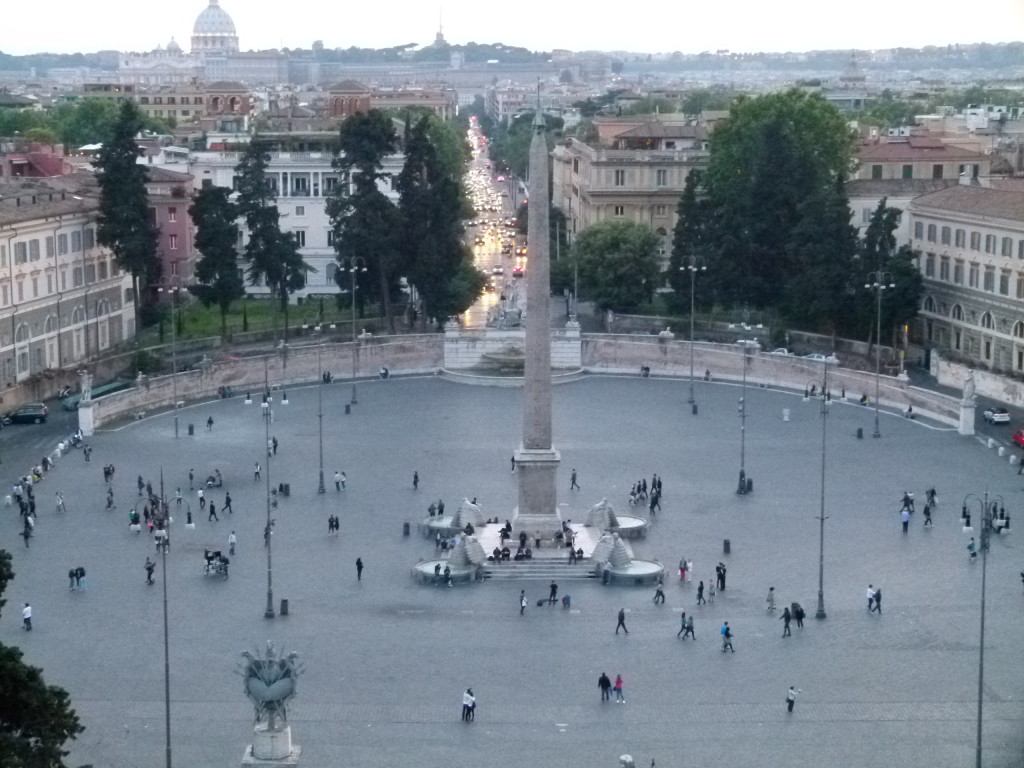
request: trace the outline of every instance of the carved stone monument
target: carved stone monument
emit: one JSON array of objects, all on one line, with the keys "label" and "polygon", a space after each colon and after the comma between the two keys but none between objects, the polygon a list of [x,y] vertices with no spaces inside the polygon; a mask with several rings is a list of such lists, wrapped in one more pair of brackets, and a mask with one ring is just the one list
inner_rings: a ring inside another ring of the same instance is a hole
[{"label": "carved stone monument", "polygon": [[247,747],[242,760],[242,766],[297,766],[301,751],[301,747],[292,743],[290,726],[287,722],[287,706],[296,693],[297,678],[303,670],[296,653],[290,653],[286,656],[277,652],[272,642],[268,641],[263,655],[242,651],[243,660],[239,670],[244,682],[244,692],[254,706],[255,718],[253,743]]},{"label": "carved stone monument", "polygon": [[92,375],[85,369],[78,371],[81,378],[81,390],[79,402],[79,406],[77,411],[79,427],[84,437],[89,437],[93,435],[95,422],[93,406],[91,395]]},{"label": "carved stone monument", "polygon": [[551,539],[561,528],[556,492],[556,473],[561,457],[552,444],[550,293],[548,155],[544,118],[538,108],[533,124],[533,133],[529,153],[530,215],[528,225],[529,272],[526,299],[524,377],[524,418],[523,441],[515,456],[518,479],[518,505],[514,524],[516,531],[524,531],[532,538]]},{"label": "carved stone monument", "polygon": [[975,395],[976,385],[973,369],[969,369],[963,387],[963,396],[960,402],[960,415],[958,433],[965,436],[975,435],[976,401]]}]

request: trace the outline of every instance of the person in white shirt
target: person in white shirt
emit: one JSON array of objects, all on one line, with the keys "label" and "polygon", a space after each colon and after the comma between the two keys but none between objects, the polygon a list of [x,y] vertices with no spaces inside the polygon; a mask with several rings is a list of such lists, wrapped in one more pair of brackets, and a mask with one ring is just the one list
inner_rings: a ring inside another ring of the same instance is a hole
[{"label": "person in white shirt", "polygon": [[475,695],[474,697],[471,687],[463,695],[463,703],[462,720],[468,722],[474,720],[475,710]]},{"label": "person in white shirt", "polygon": [[26,602],[22,610],[23,626],[26,631],[32,631],[32,609],[29,603]]}]

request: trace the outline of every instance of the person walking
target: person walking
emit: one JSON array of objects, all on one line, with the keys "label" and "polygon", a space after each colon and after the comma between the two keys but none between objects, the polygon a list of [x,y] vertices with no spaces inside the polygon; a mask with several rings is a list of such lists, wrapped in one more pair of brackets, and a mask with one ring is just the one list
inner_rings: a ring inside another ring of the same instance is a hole
[{"label": "person walking", "polygon": [[188,478],[189,476],[189,480],[190,490],[194,490],[194,468],[190,468]]},{"label": "person walking", "polygon": [[724,563],[719,562],[719,578],[718,591],[725,591],[726,587],[727,568]]},{"label": "person walking", "polygon": [[769,588],[766,600],[767,606],[767,612],[770,613],[774,612],[776,608],[774,588],[773,586]]},{"label": "person walking", "polygon": [[582,490],[577,482],[577,472],[575,468],[572,468],[571,474],[570,491],[575,490]]},{"label": "person walking", "polygon": [[629,634],[625,624],[625,611],[621,607],[618,613],[617,624],[615,630],[615,634],[618,635],[620,627],[627,635]]},{"label": "person walking", "polygon": [[803,620],[805,617],[805,612],[801,605],[796,604],[792,617],[796,621],[798,628],[803,628]]},{"label": "person walking", "polygon": [[511,472],[514,473],[516,468],[516,461],[514,453],[511,457]]},{"label": "person walking", "polygon": [[972,560],[976,559],[976,545],[974,537],[971,537],[970,541],[966,547],[969,554],[969,559]]},{"label": "person walking", "polygon": [[706,604],[706,601],[704,597],[704,589],[705,589],[703,580],[701,580],[698,585],[697,594],[697,605]]},{"label": "person walking", "polygon": [[904,534],[908,532],[909,518],[909,509],[905,506],[901,511],[902,530]]},{"label": "person walking", "polygon": [[794,708],[796,696],[800,691],[791,685],[786,696],[787,710],[790,713],[792,713]]},{"label": "person walking", "polygon": [[143,491],[145,487],[145,482],[140,474],[137,479],[138,494],[140,498],[143,496]]},{"label": "person walking", "polygon": [[183,501],[182,494],[180,487],[178,487],[175,494],[176,506],[179,507],[181,506]]},{"label": "person walking", "polygon": [[25,602],[22,611],[23,627],[25,631],[32,631],[32,609],[29,603]]},{"label": "person walking", "polygon": [[276,437],[277,436],[273,436],[271,441],[272,445],[272,452],[275,457],[278,449],[278,441]]},{"label": "person walking", "polygon": [[361,558],[357,557],[356,563],[357,577],[357,581],[361,581],[361,575],[363,571],[363,563]]},{"label": "person walking", "polygon": [[419,479],[418,472],[419,471],[414,471],[413,476],[413,484],[414,490],[418,490]]},{"label": "person walking", "polygon": [[685,557],[680,560],[679,565],[679,575],[680,581],[685,581],[686,577],[687,567],[687,563]]},{"label": "person walking", "polygon": [[233,514],[232,503],[232,499],[229,491],[225,496],[224,504],[222,506],[221,511],[226,511],[230,514]]},{"label": "person walking", "polygon": [[924,522],[924,527],[933,526],[932,514],[931,513],[931,507],[927,502],[923,508]]},{"label": "person walking", "polygon": [[256,461],[254,467],[254,480],[258,480],[261,479],[261,466],[259,461]]},{"label": "person walking", "polygon": [[69,590],[74,590],[76,582],[75,577],[76,572],[74,568],[68,570],[69,586]]},{"label": "person walking", "polygon": [[[934,508],[937,504],[936,490],[932,487],[926,491],[926,502],[930,507]],[[1020,475],[1020,469],[1018,473]]]},{"label": "person walking", "polygon": [[734,653],[732,641],[733,636],[730,628],[728,622],[724,622],[720,632],[722,639],[722,652],[726,652],[726,649]]},{"label": "person walking", "polygon": [[229,535],[228,540],[229,554],[233,556],[235,555],[236,544],[237,542],[237,538],[234,530],[233,529]]},{"label": "person walking", "polygon": [[199,488],[196,492],[197,494],[198,502],[200,510],[205,510],[206,502],[203,488]]},{"label": "person walking", "polygon": [[654,605],[665,604],[665,596],[662,583],[659,581],[656,587],[656,591],[653,598]]},{"label": "person walking", "polygon": [[476,701],[471,688],[467,688],[467,689],[463,696],[462,721],[467,722],[471,721],[471,715]]},{"label": "person walking", "polygon": [[334,482],[336,487],[336,491],[339,492],[341,491],[341,476],[339,472],[335,470],[334,477]]},{"label": "person walking", "polygon": [[111,487],[108,487],[106,497],[106,509],[109,510],[115,509],[113,490]]},{"label": "person walking", "polygon": [[555,604],[556,602],[558,587],[555,581],[552,581],[549,588],[549,596],[548,600],[549,604]]},{"label": "person walking", "polygon": [[206,423],[207,429],[208,431],[212,431],[212,429],[214,422],[213,415],[209,416]]},{"label": "person walking", "polygon": [[684,610],[681,614],[681,625],[676,637],[679,638],[685,634],[687,625],[687,620],[686,613]]},{"label": "person walking", "polygon": [[598,685],[601,692],[601,701],[605,702],[610,700],[610,690],[612,686],[612,682],[604,671],[600,676],[598,681]]},{"label": "person walking", "polygon": [[66,508],[62,491],[57,491],[56,494],[57,502],[56,506],[57,512],[62,513],[66,513]]},{"label": "person walking", "polygon": [[520,597],[520,616],[524,615],[527,604],[527,599],[525,595],[525,590],[521,590]]},{"label": "person walking", "polygon": [[214,520],[219,522],[219,518],[217,515],[215,505],[211,499],[209,507],[208,521]]},{"label": "person walking", "polygon": [[879,587],[874,593],[874,606],[873,610],[877,612],[881,615],[882,611],[881,609],[882,597],[881,589]]},{"label": "person walking", "polygon": [[146,561],[144,567],[146,574],[146,584],[150,585],[154,584],[153,574],[155,568],[155,564],[147,555]]},{"label": "person walking", "polygon": [[791,631],[790,626],[792,615],[788,606],[786,606],[780,618],[784,623],[784,630],[782,636],[783,637],[791,636]]},{"label": "person walking", "polygon": [[616,697],[616,703],[625,703],[625,699],[623,691],[624,687],[624,683],[621,674],[617,674],[613,687]]},{"label": "person walking", "polygon": [[695,642],[694,625],[694,619],[692,613],[686,620],[686,630],[683,635],[683,640],[689,635]]},{"label": "person walking", "polygon": [[870,614],[873,610],[875,593],[873,585],[869,584],[866,594],[867,602],[867,608]]},{"label": "person walking", "polygon": [[86,586],[86,572],[84,567],[80,566],[76,568],[75,579],[76,577],[76,588],[79,590],[85,590]]}]

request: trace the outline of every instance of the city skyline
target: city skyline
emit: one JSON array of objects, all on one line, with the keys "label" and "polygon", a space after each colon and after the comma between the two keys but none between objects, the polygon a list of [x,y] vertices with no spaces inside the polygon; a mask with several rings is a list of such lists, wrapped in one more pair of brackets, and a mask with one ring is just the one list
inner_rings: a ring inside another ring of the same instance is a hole
[{"label": "city skyline", "polygon": [[[543,51],[555,49],[617,51],[644,53],[719,51],[752,52],[802,52],[811,50],[913,48],[954,44],[1003,43],[1024,39],[1024,4],[1019,0],[991,0],[984,14],[959,14],[951,25],[949,8],[918,2],[886,7],[884,14],[852,12],[829,18],[813,0],[779,0],[771,4],[742,0],[729,4],[706,4],[688,9],[675,24],[652,24],[648,18],[625,23],[618,17],[581,26],[578,7],[537,3],[531,0],[508,6],[509,17],[499,24],[475,2],[452,0],[434,6],[402,0],[390,6],[386,24],[379,23],[374,6],[326,5],[309,0],[292,0],[286,14],[268,13],[267,3],[224,0],[222,7],[233,18],[243,51],[279,48],[308,49],[315,40],[322,40],[326,48],[381,48],[414,43],[424,46],[432,42],[440,21],[449,44],[498,43]],[[0,50],[8,54],[95,52],[101,50],[146,51],[167,45],[172,36],[187,52],[195,19],[206,6],[208,0],[197,0],[162,11],[160,25],[137,26],[126,17],[138,7],[125,0],[92,0],[89,14],[81,14],[81,6],[68,0],[53,0],[47,8],[54,18],[75,19],[73,24],[48,25],[36,39],[30,31],[5,41]],[[546,23],[536,25],[534,10],[543,10]],[[125,23],[110,23],[119,16]]]}]

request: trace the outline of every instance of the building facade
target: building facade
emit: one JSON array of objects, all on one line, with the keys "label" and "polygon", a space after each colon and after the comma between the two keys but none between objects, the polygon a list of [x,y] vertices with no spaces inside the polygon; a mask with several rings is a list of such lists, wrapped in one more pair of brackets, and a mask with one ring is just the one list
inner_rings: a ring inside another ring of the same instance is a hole
[{"label": "building facade", "polygon": [[147,168],[147,189],[150,214],[158,233],[156,256],[160,265],[159,286],[186,286],[192,281],[195,263],[195,252],[194,248],[195,230],[188,212],[193,190],[193,175],[152,166]]},{"label": "building facade", "polygon": [[910,204],[911,246],[921,252],[920,263],[925,289],[919,319],[918,336],[925,347],[942,349],[975,365],[997,372],[1024,372],[1024,189],[996,188],[979,182],[954,186],[915,198]]},{"label": "building facade", "polygon": [[5,404],[22,399],[31,388],[23,386],[53,376],[55,372],[72,370],[134,335],[134,307],[130,275],[118,269],[110,252],[96,242],[99,199],[38,182],[19,182],[2,185],[0,204],[0,388]]}]

